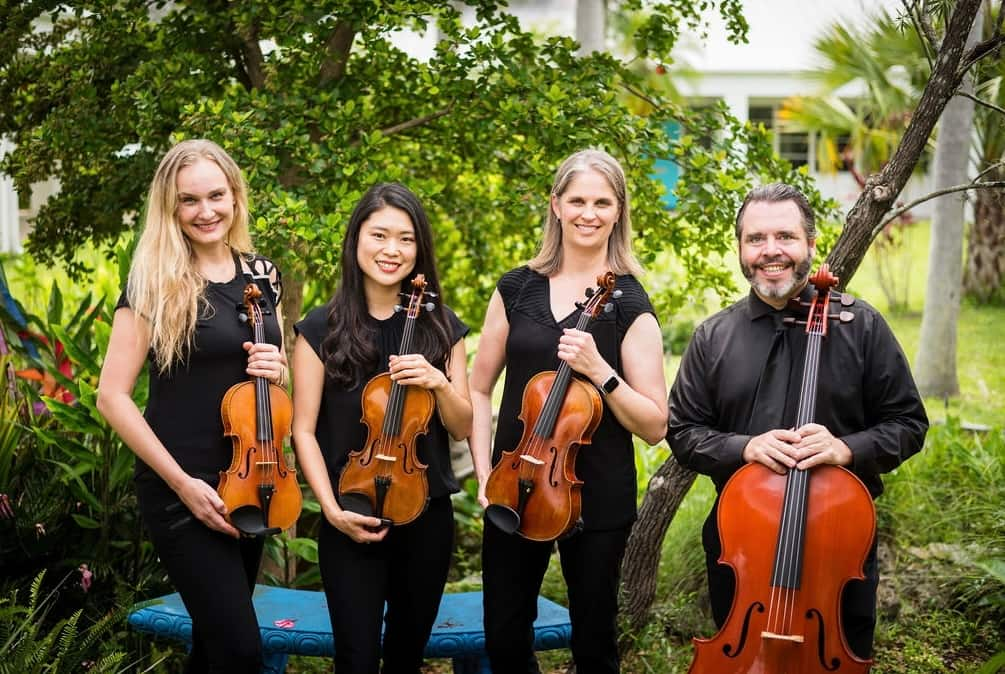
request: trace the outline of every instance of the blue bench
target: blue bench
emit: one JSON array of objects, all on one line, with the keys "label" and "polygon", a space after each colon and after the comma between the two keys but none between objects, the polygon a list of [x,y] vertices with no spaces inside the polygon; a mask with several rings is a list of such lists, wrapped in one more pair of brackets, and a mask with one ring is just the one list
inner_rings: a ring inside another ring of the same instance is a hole
[{"label": "blue bench", "polygon": [[[324,593],[256,585],[253,599],[259,621],[264,654],[263,674],[279,674],[285,672],[288,655],[333,656],[334,648],[329,616]],[[454,674],[489,674],[491,670],[485,655],[481,592],[449,593],[443,596],[431,636],[424,651],[427,658],[453,658]],[[192,622],[178,594],[174,593],[137,605],[127,620],[135,630],[182,641],[191,646]],[[571,626],[567,609],[551,601],[538,597],[538,617],[534,624],[535,636],[534,650],[546,650],[568,647],[571,635]]]}]

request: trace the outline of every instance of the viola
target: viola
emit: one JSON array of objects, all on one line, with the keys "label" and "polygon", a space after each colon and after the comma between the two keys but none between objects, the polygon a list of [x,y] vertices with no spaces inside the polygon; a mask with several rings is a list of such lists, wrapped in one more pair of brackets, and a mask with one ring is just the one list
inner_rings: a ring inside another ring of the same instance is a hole
[{"label": "viola", "polygon": [[[221,404],[224,434],[232,439],[233,455],[230,467],[220,473],[218,492],[228,510],[227,520],[241,532],[256,536],[277,534],[295,523],[301,511],[302,497],[295,470],[287,466],[283,450],[283,440],[291,431],[292,405],[288,392],[261,376],[253,376],[250,380],[236,384],[227,391]],[[244,290],[242,320],[247,320],[251,328],[254,344],[265,342],[264,324],[259,300],[263,294],[256,283],[249,283]]]},{"label": "viola", "polygon": [[[416,444],[418,436],[426,433],[435,407],[435,397],[428,389],[400,384],[392,380],[389,373],[381,373],[369,380],[362,392],[362,423],[367,427],[367,441],[361,450],[351,452],[339,480],[339,503],[344,510],[379,518],[384,526],[407,524],[421,515],[429,502],[426,466],[417,455]],[[433,302],[424,302],[425,297],[436,297],[435,293],[426,290],[427,282],[421,273],[413,279],[399,354],[410,354],[417,319],[422,309],[430,311],[434,308]]]},{"label": "viola", "polygon": [[[564,360],[557,370],[537,373],[525,386],[519,419],[525,424],[523,434],[516,448],[503,452],[500,461],[493,467],[486,484],[486,518],[505,533],[515,533],[530,540],[547,541],[569,535],[583,526],[580,518],[582,481],[576,477],[574,469],[579,447],[590,444],[603,412],[603,404],[597,389],[590,383],[574,377],[572,369]],[[601,310],[608,312],[614,308],[608,299],[620,297],[621,291],[614,290],[615,274],[608,272],[597,279],[598,288],[587,290],[586,304],[576,304],[582,309],[576,328],[584,332]]]},{"label": "viola", "polygon": [[[721,493],[717,517],[722,547],[720,562],[731,566],[736,576],[736,589],[730,613],[721,630],[711,639],[695,639],[695,656],[689,672],[693,674],[763,673],[768,674],[868,673],[873,661],[860,659],[849,649],[842,629],[840,611],[842,590],[850,579],[864,579],[863,569],[875,532],[875,508],[868,490],[856,476],[841,466],[822,465],[806,470],[795,468],[781,476],[759,463],[748,463],[733,475]],[[839,281],[824,264],[810,280],[815,290],[805,323],[808,341],[796,423],[797,429],[815,418],[819,359],[829,320],[851,321],[855,316],[848,310],[830,314],[831,289]],[[833,294],[845,308],[855,303],[851,295]]]}]

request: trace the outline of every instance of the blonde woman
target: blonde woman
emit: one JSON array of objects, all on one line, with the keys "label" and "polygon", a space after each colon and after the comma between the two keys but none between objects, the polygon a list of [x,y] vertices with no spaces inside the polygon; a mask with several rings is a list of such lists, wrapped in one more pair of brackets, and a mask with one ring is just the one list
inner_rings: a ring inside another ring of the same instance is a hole
[{"label": "blonde woman", "polygon": [[[604,398],[604,414],[591,443],[577,454],[576,475],[585,483],[582,489],[582,530],[558,542],[572,623],[572,651],[578,673],[618,672],[616,621],[619,571],[628,535],[636,514],[636,479],[632,439],[634,434],[654,445],[665,435],[667,415],[661,332],[645,290],[636,278],[642,270],[631,251],[630,209],[624,173],[617,161],[604,151],[588,150],[571,155],[556,171],[541,250],[531,262],[502,276],[491,298],[471,376],[474,423],[471,442],[482,507],[488,506],[484,490],[491,467],[504,451],[516,448],[524,428],[519,418],[525,384],[538,372],[555,369],[565,360],[576,374],[599,388]],[[483,544],[483,577],[486,647],[495,674],[539,672],[532,648],[536,600],[554,543],[530,541],[507,533],[486,520]],[[622,296],[614,301],[614,312],[600,314],[589,333],[575,329],[586,287],[595,287],[598,275],[611,270]],[[507,370],[494,444],[492,440],[491,394],[503,367]]]},{"label": "blonde woman", "polygon": [[[209,140],[187,140],[176,145],[163,156],[149,189],[145,225],[134,255],[127,286],[116,307],[109,346],[99,381],[98,408],[136,455],[135,480],[140,510],[156,550],[193,620],[193,645],[185,672],[259,672],[261,665],[261,644],[251,594],[262,553],[262,539],[243,537],[225,518],[227,510],[215,490],[220,471],[228,468],[233,450],[223,431],[219,406],[227,389],[251,375],[264,377],[284,387],[288,378],[281,336],[279,305],[280,274],[269,260],[253,254],[248,230],[247,190],[239,168],[225,151]],[[244,287],[251,281],[263,288],[266,343],[251,345],[249,328],[238,317]],[[143,367],[149,367],[149,401],[142,414],[131,398],[134,385]]]}]

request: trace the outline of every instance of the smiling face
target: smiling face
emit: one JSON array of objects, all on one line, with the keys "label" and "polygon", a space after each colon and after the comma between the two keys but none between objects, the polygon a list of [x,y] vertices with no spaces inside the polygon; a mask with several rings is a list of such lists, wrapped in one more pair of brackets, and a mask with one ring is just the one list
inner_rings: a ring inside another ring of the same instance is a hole
[{"label": "smiling face", "polygon": [[210,247],[224,244],[234,220],[235,199],[226,176],[216,163],[207,159],[199,159],[194,163],[178,170],[176,181],[177,201],[176,216],[183,233],[194,247]]},{"label": "smiling face", "polygon": [[416,231],[411,219],[405,211],[391,206],[386,206],[375,211],[361,224],[356,253],[357,262],[364,276],[364,287],[369,295],[371,291],[397,293],[403,280],[414,271],[417,254]]},{"label": "smiling face", "polygon": [[767,303],[776,308],[783,308],[788,300],[802,290],[808,276],[814,253],[814,241],[808,239],[799,208],[793,200],[779,201],[753,201],[747,205],[742,217],[739,248],[741,270],[758,296]]},{"label": "smiling face", "polygon": [[620,206],[615,193],[605,176],[594,170],[586,170],[578,173],[570,180],[561,195],[553,195],[551,199],[551,208],[561,224],[563,244],[589,248],[606,245],[619,216]]}]

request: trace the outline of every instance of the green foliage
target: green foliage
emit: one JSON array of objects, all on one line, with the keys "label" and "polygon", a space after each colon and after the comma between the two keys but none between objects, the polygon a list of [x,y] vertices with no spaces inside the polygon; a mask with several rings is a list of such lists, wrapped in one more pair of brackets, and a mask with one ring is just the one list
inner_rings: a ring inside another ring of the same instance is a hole
[{"label": "green foliage", "polygon": [[[931,70],[921,39],[915,30],[881,10],[867,23],[859,27],[838,23],[831,26],[813,45],[825,65],[813,73],[821,90],[818,95],[793,97],[786,101],[779,116],[795,128],[820,133],[817,162],[825,171],[844,168],[848,153],[860,170],[869,173],[877,171],[889,160],[897,146]],[[835,92],[853,83],[863,87],[866,93],[852,104],[838,97]]]},{"label": "green foliage", "polygon": [[46,616],[52,608],[60,588],[68,582],[73,572],[66,575],[54,589],[42,598],[42,585],[46,573],[42,570],[32,581],[27,605],[18,604],[18,591],[14,590],[7,598],[0,599],[0,674],[29,674],[38,673],[55,674],[85,671],[96,673],[127,671],[123,661],[126,654],[117,651],[99,655],[101,644],[99,640],[106,636],[114,624],[124,618],[124,611],[112,611],[85,627],[81,623],[84,610],[78,609],[66,618],[47,628]]},{"label": "green foliage", "polygon": [[[255,2],[226,5],[201,2],[167,4],[153,11],[140,2],[16,5],[0,34],[0,96],[11,103],[0,113],[0,128],[17,146],[2,165],[21,187],[54,174],[64,187],[39,213],[28,248],[41,259],[69,260],[84,240],[107,245],[136,215],[156,160],[175,139],[199,135],[219,140],[245,169],[253,197],[253,231],[259,249],[276,259],[291,284],[310,278],[330,287],[338,273],[339,245],[351,207],[370,185],[380,180],[401,180],[421,195],[435,225],[446,300],[473,326],[480,323],[488,297],[500,273],[532,256],[546,211],[551,177],[561,158],[586,146],[602,146],[624,161],[632,191],[637,250],[647,263],[661,250],[673,249],[686,272],[686,282],[666,289],[655,298],[661,311],[673,310],[704,289],[729,290],[727,279],[709,257],[730,245],[729,222],[742,195],[756,179],[787,179],[805,188],[824,207],[807,178],[773,156],[763,132],[739,124],[722,108],[695,113],[671,104],[628,65],[636,58],[665,60],[682,30],[704,31],[702,12],[717,10],[736,41],[746,38],[739,0],[654,2],[627,38],[636,51],[623,61],[601,52],[579,59],[574,41],[564,37],[534,38],[492,0],[471,1],[475,22],[461,21],[460,6],[446,0],[415,2]],[[673,214],[661,208],[661,185],[650,177],[655,157],[670,157],[682,166],[681,207]],[[439,36],[432,56],[421,62],[393,44],[390,33],[403,28]],[[686,132],[673,147],[663,128],[673,118]],[[647,117],[632,113],[625,99],[646,100]],[[640,2],[626,2],[625,10],[640,9]]]}]

